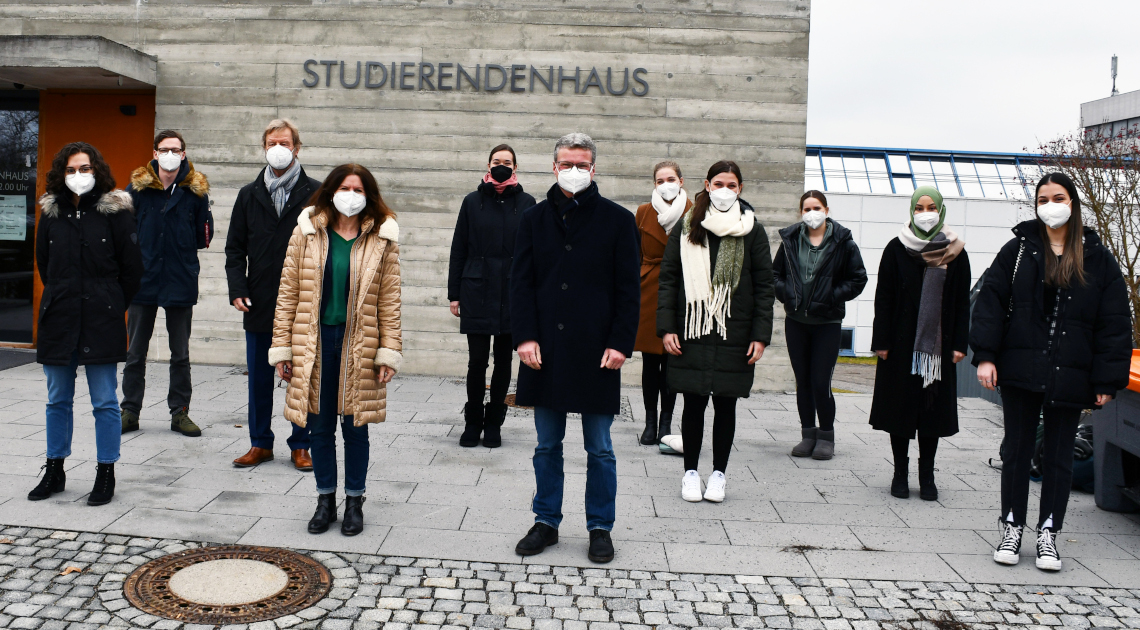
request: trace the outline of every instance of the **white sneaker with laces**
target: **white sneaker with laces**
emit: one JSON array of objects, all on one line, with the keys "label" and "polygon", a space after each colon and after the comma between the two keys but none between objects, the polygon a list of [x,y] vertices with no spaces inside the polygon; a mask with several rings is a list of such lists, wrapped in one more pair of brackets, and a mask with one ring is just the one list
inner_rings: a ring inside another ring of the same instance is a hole
[{"label": "white sneaker with laces", "polygon": [[1006,565],[1014,565],[1018,564],[1020,558],[1019,554],[1022,538],[1023,528],[1008,522],[1002,522],[1002,539],[994,553],[993,558],[995,562]]},{"label": "white sneaker with laces", "polygon": [[704,496],[705,500],[718,503],[723,501],[725,497],[725,492],[726,478],[723,472],[718,471],[714,471],[708,480]]},{"label": "white sneaker with laces", "polygon": [[692,502],[698,502],[702,501],[701,482],[698,472],[694,470],[688,470],[684,475],[682,481],[682,497],[685,501]]},{"label": "white sneaker with laces", "polygon": [[1060,571],[1063,566],[1056,548],[1055,539],[1056,533],[1049,528],[1043,528],[1038,532],[1037,543],[1037,554],[1036,565],[1038,569],[1050,571]]}]

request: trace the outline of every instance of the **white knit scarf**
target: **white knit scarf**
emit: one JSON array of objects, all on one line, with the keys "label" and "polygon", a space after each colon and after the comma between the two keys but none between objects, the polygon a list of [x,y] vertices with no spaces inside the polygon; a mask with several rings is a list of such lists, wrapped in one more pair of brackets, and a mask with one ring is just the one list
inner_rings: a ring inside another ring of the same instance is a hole
[{"label": "white knit scarf", "polygon": [[667,235],[670,234],[677,222],[684,213],[687,201],[687,195],[684,189],[680,189],[676,197],[670,202],[665,201],[655,188],[652,193],[651,202],[653,207],[658,214],[658,220]]},{"label": "white knit scarf", "polygon": [[[684,339],[695,339],[716,330],[723,338],[727,338],[727,321],[731,306],[731,296],[735,287],[726,283],[713,287],[713,263],[710,258],[707,237],[701,245],[694,245],[688,237],[689,226],[687,218],[681,238],[681,259],[686,301],[685,330]],[[750,233],[755,224],[755,216],[752,210],[742,212],[738,200],[728,211],[720,212],[710,205],[701,224],[705,229],[722,238],[731,237],[742,237]],[[724,255],[725,249],[723,241],[717,257]]]}]

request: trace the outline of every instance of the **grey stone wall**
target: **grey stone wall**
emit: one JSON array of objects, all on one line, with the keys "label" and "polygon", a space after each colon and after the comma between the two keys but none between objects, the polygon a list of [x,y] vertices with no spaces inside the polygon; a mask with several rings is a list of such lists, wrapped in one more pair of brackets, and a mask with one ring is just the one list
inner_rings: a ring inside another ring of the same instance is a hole
[{"label": "grey stone wall", "polygon": [[[405,365],[407,372],[456,376],[465,373],[466,343],[446,307],[445,280],[451,229],[462,197],[477,185],[490,147],[505,140],[519,152],[520,182],[539,199],[553,182],[550,154],[555,138],[569,131],[587,131],[598,143],[597,178],[603,194],[632,209],[649,198],[651,165],[665,157],[679,161],[687,176],[686,189],[695,194],[709,165],[722,158],[739,161],[745,176],[744,197],[758,209],[775,247],[775,229],[792,222],[803,181],[808,62],[809,0],[580,0],[576,2],[469,0],[351,2],[235,2],[150,0],[97,5],[42,1],[0,6],[0,35],[100,35],[158,57],[157,127],[179,129],[187,136],[189,158],[212,180],[217,239],[202,255],[202,298],[197,308],[191,350],[194,362],[242,363],[245,346],[238,313],[226,302],[223,249],[229,214],[238,188],[252,179],[265,163],[258,142],[265,123],[275,117],[290,117],[302,130],[302,163],[318,179],[336,164],[356,160],[373,170],[402,227]],[[599,68],[604,83],[606,67],[625,69],[645,68],[646,96],[585,94],[549,93],[540,85],[525,93],[412,90],[340,86],[337,68],[326,88],[323,65],[314,66],[321,79],[316,87],[303,86],[305,60],[345,60],[347,81],[353,80],[356,61],[411,62],[507,65]],[[792,388],[780,324],[773,347],[759,365],[758,389]],[[152,357],[166,358],[165,339],[156,334]],[[638,382],[639,361],[625,370],[627,382]]]}]

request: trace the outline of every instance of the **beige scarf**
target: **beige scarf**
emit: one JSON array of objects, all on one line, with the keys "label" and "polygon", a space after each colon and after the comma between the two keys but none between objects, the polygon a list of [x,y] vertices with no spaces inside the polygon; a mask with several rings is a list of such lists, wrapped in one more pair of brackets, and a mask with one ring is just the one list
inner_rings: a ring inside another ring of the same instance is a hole
[{"label": "beige scarf", "polygon": [[659,223],[665,231],[666,235],[670,234],[677,222],[684,213],[687,201],[687,195],[684,189],[680,189],[676,197],[670,202],[665,201],[660,195],[655,188],[652,193],[651,202],[654,209],[657,213]]},{"label": "beige scarf", "polygon": [[751,232],[755,224],[755,216],[752,210],[742,212],[738,200],[727,212],[720,212],[710,205],[701,224],[705,229],[722,238],[714,271],[706,238],[701,245],[694,245],[689,238],[691,213],[685,215],[681,238],[681,259],[686,301],[685,329],[683,339],[698,338],[715,330],[722,338],[727,339],[727,321],[731,306],[731,297],[739,282],[743,258],[743,237]]}]

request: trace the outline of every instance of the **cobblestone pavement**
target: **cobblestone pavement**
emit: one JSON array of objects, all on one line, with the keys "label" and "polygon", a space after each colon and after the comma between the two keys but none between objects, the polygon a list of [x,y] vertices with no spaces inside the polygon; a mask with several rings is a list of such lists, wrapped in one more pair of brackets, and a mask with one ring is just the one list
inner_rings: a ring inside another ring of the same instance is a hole
[{"label": "cobblestone pavement", "polygon": [[[769,577],[745,575],[716,575],[420,559],[348,553],[306,552],[329,568],[335,582],[328,596],[312,607],[273,621],[222,627],[228,630],[273,630],[280,628],[343,630],[435,630],[473,627],[521,630],[640,630],[701,627],[782,628],[825,630],[1012,628],[1063,626],[1069,628],[1140,628],[1140,590],[1045,586]],[[196,542],[14,527],[0,530],[0,627],[34,630],[94,630],[101,627],[136,627],[177,630],[185,624],[142,613],[124,599],[122,586],[129,573],[151,559],[202,545]],[[203,630],[209,626],[185,625],[186,630]]]}]

